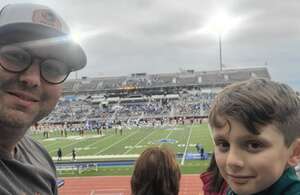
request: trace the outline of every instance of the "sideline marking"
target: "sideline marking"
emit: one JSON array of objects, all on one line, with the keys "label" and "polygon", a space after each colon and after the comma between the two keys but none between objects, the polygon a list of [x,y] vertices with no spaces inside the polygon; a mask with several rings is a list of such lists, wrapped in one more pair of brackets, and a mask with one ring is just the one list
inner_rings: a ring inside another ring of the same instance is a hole
[{"label": "sideline marking", "polygon": [[194,127],[194,123],[190,128],[190,131],[188,139],[186,145],[184,153],[181,161],[181,165],[184,165],[185,158],[187,150],[191,136],[193,125]]}]

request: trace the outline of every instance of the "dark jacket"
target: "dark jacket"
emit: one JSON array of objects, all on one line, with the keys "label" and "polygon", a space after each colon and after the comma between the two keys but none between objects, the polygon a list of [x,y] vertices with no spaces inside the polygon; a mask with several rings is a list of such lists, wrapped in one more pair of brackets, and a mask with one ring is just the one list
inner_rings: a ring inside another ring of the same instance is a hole
[{"label": "dark jacket", "polygon": [[[294,168],[290,167],[291,168],[286,169],[281,177],[272,185],[268,188],[260,192],[253,194],[254,195],[300,195],[300,181],[296,173]],[[237,195],[233,191],[229,189],[227,193],[227,195]]]}]

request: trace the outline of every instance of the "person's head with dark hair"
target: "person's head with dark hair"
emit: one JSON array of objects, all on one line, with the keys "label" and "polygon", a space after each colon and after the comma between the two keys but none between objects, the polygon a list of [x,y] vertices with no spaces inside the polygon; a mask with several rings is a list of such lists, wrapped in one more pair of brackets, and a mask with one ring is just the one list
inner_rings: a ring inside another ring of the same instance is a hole
[{"label": "person's head with dark hair", "polygon": [[[286,178],[286,175],[294,175],[294,167],[300,162],[300,132],[298,128],[300,127],[300,101],[298,95],[287,85],[264,79],[252,79],[250,80],[236,83],[226,87],[217,95],[212,105],[209,115],[209,124],[212,130],[214,141],[216,146],[214,152],[219,171],[230,187],[236,194],[251,194],[267,190],[271,194],[274,186],[281,182],[282,178]],[[296,186],[300,186],[299,182],[295,180]]]},{"label": "person's head with dark hair", "polygon": [[132,195],[178,195],[179,191],[179,184],[181,175],[179,166],[176,161],[176,157],[174,152],[167,148],[152,147],[145,150],[136,161],[134,171],[131,180],[131,185]]}]

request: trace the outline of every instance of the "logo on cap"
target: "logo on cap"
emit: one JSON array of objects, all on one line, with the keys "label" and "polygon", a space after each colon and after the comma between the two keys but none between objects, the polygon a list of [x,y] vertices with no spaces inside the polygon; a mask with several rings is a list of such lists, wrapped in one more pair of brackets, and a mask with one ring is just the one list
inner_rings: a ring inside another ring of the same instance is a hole
[{"label": "logo on cap", "polygon": [[32,21],[35,23],[42,24],[56,29],[60,31],[62,26],[60,21],[54,13],[49,10],[45,9],[39,9],[41,10],[36,10],[33,12]]}]

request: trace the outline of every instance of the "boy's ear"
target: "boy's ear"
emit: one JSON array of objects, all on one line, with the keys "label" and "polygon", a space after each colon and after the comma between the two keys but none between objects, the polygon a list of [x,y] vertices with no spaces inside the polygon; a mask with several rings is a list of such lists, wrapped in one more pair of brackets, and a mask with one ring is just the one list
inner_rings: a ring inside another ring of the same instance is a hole
[{"label": "boy's ear", "polygon": [[297,138],[291,146],[291,154],[288,160],[288,164],[293,167],[297,166],[300,162],[300,138],[298,138],[298,140]]}]

